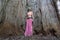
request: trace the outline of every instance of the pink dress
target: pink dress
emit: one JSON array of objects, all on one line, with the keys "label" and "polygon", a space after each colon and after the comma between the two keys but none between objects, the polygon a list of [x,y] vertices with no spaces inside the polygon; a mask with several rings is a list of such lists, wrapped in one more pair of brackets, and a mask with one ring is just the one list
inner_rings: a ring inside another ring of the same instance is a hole
[{"label": "pink dress", "polygon": [[26,20],[26,27],[24,35],[27,36],[32,36],[33,32],[32,27],[32,23],[33,19],[31,18],[30,18]]}]

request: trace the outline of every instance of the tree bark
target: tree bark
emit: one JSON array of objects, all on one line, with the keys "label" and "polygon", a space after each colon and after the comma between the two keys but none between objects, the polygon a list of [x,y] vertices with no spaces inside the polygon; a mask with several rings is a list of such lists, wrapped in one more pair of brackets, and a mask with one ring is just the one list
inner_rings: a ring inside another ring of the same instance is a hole
[{"label": "tree bark", "polygon": [[[59,30],[60,30],[60,27],[59,27],[60,25],[59,25],[58,10],[57,10],[57,7],[56,7],[57,5],[56,5],[56,0],[0,0],[0,23],[2,23],[3,26],[0,28],[1,31],[0,32],[4,30],[8,30],[8,33],[12,32],[13,33],[13,31],[16,32],[17,34],[20,33],[23,34],[25,29],[25,25],[26,23],[25,23],[25,17],[26,17],[27,10],[30,7],[32,8],[33,14],[34,15],[33,28],[35,34],[37,34],[43,30],[47,33],[49,33],[50,30],[54,29],[56,31],[56,33],[59,33],[60,34],[60,31]],[[5,28],[7,28],[5,29]],[[6,31],[5,32],[6,33]],[[9,32],[9,31],[11,31]],[[0,26],[1,26],[1,25]],[[2,29],[1,29],[2,28]],[[9,29],[9,30],[8,29]],[[13,31],[12,31],[13,30]],[[15,30],[15,31],[14,30]],[[3,33],[4,33],[4,32]]]},{"label": "tree bark", "polygon": [[48,32],[49,28],[50,30],[53,29],[58,32],[59,30],[59,22],[57,16],[57,14],[53,5],[53,1],[51,0],[40,0],[41,4],[42,17],[42,21],[44,30]]}]

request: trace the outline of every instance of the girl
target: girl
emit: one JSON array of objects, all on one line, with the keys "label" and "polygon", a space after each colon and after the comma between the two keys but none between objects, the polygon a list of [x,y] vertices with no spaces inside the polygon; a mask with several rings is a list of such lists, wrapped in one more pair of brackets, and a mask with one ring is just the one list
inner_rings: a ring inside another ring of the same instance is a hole
[{"label": "girl", "polygon": [[32,36],[33,34],[33,30],[32,29],[34,28],[32,28],[33,16],[33,11],[30,9],[28,9],[26,20],[26,26],[24,35],[27,36]]}]

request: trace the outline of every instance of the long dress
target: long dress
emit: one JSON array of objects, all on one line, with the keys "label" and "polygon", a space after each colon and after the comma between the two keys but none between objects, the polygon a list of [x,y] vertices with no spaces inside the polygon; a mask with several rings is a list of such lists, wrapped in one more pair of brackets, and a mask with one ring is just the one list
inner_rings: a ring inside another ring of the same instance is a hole
[{"label": "long dress", "polygon": [[33,33],[32,26],[33,19],[31,18],[30,18],[26,20],[26,27],[24,35],[27,36],[32,36]]}]

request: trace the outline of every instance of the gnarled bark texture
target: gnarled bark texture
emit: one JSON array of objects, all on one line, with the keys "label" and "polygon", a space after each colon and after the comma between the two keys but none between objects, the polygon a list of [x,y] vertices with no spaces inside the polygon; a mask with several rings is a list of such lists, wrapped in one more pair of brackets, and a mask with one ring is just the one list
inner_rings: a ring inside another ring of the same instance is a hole
[{"label": "gnarled bark texture", "polygon": [[[7,34],[5,35],[9,34],[7,35],[12,34],[23,34],[25,29],[25,18],[27,11],[28,7],[31,7],[34,13],[33,12],[34,17],[33,26],[34,33],[37,34],[41,32],[42,32],[46,31],[44,32],[49,33],[50,30],[54,29],[58,35],[59,33],[60,35],[60,27],[59,20],[60,22],[59,18],[58,11],[56,3],[57,0],[0,0],[0,27],[1,25],[0,30],[0,34]],[[43,30],[45,31],[42,31]]]},{"label": "gnarled bark texture", "polygon": [[49,29],[53,29],[58,32],[60,27],[59,26],[59,22],[56,11],[54,5],[53,0],[42,0],[40,1],[41,5],[42,18],[43,27],[45,31],[48,31]]}]

